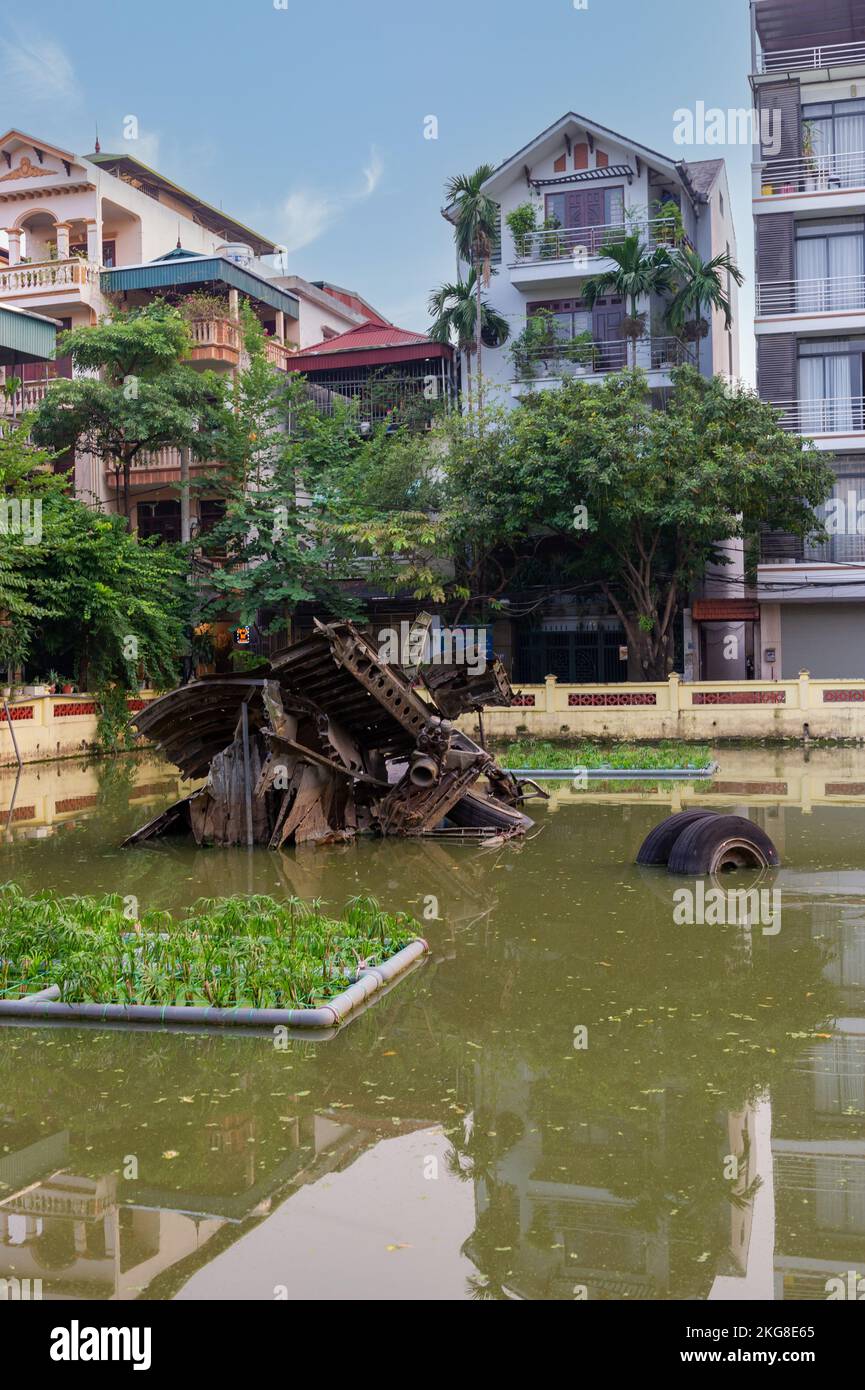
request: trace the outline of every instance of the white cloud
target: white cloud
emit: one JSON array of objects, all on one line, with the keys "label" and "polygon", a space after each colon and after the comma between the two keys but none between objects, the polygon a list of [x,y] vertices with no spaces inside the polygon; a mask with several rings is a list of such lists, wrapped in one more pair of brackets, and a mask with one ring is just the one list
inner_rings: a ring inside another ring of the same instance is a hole
[{"label": "white cloud", "polygon": [[364,188],[363,197],[370,197],[378,186],[384,171],[383,161],[377,149],[371,147],[369,163],[363,168]]},{"label": "white cloud", "polygon": [[54,40],[41,35],[31,34],[26,36],[19,31],[10,38],[0,39],[0,67],[4,98],[10,107],[63,103],[78,104],[81,99],[81,92],[72,63],[62,47]]},{"label": "white cloud", "polygon": [[309,191],[298,190],[288,195],[277,212],[279,226],[282,232],[282,243],[288,252],[296,251],[315,240],[337,220],[340,214],[340,208],[338,203],[324,195]]},{"label": "white cloud", "polygon": [[383,160],[376,148],[372,146],[367,163],[363,166],[361,188],[357,191],[336,193],[306,188],[297,189],[289,193],[277,210],[276,218],[281,232],[281,243],[289,253],[300,249],[316,240],[340,219],[352,205],[370,198],[380,184],[384,171]]}]

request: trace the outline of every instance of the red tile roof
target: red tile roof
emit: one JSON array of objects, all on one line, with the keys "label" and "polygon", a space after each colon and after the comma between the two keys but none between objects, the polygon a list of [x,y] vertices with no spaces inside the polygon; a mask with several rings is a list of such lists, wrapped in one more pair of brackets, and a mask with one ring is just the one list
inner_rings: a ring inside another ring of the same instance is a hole
[{"label": "red tile roof", "polygon": [[348,330],[330,339],[326,339],[314,345],[301,349],[300,356],[338,353],[348,351],[395,348],[420,345],[430,341],[425,335],[402,329],[395,326],[385,326],[369,323]]}]

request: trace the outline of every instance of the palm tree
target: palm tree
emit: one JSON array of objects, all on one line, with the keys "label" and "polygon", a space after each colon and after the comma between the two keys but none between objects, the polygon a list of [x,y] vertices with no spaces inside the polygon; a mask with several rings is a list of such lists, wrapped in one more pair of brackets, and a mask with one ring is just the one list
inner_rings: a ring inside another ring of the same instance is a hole
[{"label": "palm tree", "polygon": [[[466,279],[444,284],[431,294],[429,301],[429,312],[435,319],[429,335],[437,342],[450,343],[455,340],[459,351],[465,355],[467,368],[467,389],[469,408],[472,404],[471,381],[471,354],[478,351],[478,343],[482,340],[489,346],[500,346],[509,337],[509,326],[506,319],[484,302],[479,292],[481,278],[473,267]],[[478,355],[478,383],[479,409],[482,402],[480,382],[480,359]]]},{"label": "palm tree", "polygon": [[490,277],[490,263],[493,244],[499,233],[499,205],[483,191],[483,186],[494,173],[494,166],[482,163],[472,174],[454,176],[448,180],[445,189],[448,209],[452,211],[456,246],[459,257],[471,265],[477,273],[475,285],[477,308],[475,323],[475,346],[479,413],[483,403],[481,364],[483,317],[481,310],[481,285],[488,286]]},{"label": "palm tree", "polygon": [[[703,307],[721,310],[725,317],[725,326],[729,329],[732,323],[732,309],[728,293],[722,282],[723,273],[733,280],[741,287],[745,277],[728,252],[721,253],[705,263],[696,251],[686,246],[681,246],[673,253],[672,262],[675,283],[673,295],[668,312],[668,321],[677,331],[687,327],[695,343],[708,332],[708,326],[703,316]],[[689,313],[693,314],[692,324],[687,323]]]},{"label": "palm tree", "polygon": [[653,294],[666,295],[672,288],[672,262],[669,250],[661,245],[650,250],[637,232],[619,241],[602,246],[599,254],[615,263],[614,268],[590,278],[583,284],[583,299],[590,310],[601,297],[614,293],[627,301],[630,316],[624,326],[625,335],[631,339],[634,366],[636,366],[636,340],[643,335],[645,324],[645,315],[638,312],[639,299]]}]

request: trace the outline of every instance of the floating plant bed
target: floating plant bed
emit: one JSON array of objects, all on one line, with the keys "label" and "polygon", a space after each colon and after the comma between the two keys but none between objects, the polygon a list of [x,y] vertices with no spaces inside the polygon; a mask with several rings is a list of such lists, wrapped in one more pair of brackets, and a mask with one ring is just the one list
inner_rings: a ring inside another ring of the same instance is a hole
[{"label": "floating plant bed", "polygon": [[352,898],[339,917],[328,916],[319,904],[257,896],[200,901],[179,918],[154,910],[130,922],[120,896],[61,898],[48,893],[27,897],[14,885],[0,886],[0,1020],[93,1021],[119,1024],[268,1027],[333,1030],[418,962],[429,950],[409,916],[384,913],[372,898]]},{"label": "floating plant bed", "polygon": [[534,779],[563,779],[579,777],[593,781],[640,780],[660,781],[664,780],[681,781],[708,779],[712,778],[718,770],[718,764],[714,763],[705,768],[653,769],[628,769],[598,768],[588,769],[584,767],[562,768],[521,768],[509,769],[518,777],[528,777]]},{"label": "floating plant bed", "polygon": [[694,745],[685,749],[681,743],[669,741],[652,744],[619,743],[613,746],[585,742],[569,745],[530,738],[513,743],[500,754],[500,765],[516,776],[575,776],[579,774],[592,778],[610,779],[620,776],[657,778],[663,775],[681,780],[712,775],[717,769],[708,746]]}]

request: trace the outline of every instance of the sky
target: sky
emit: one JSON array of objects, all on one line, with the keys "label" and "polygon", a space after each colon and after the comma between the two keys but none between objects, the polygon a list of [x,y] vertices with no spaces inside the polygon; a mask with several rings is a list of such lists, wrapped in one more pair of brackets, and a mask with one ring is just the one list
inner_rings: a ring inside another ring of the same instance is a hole
[{"label": "sky", "polygon": [[[41,0],[40,6],[6,13],[0,33],[0,131],[12,127],[83,155],[91,151],[97,128],[103,152],[122,150],[288,248],[287,271],[351,287],[401,327],[425,329],[429,292],[456,273],[451,230],[440,214],[446,178],[486,162],[498,164],[571,109],[670,157],[727,159],[741,268],[747,277],[740,310],[743,377],[754,378],[750,145],[680,145],[674,142],[678,109],[751,107],[748,0],[404,0],[148,0],[144,5],[113,0]],[[137,117],[139,140],[123,139],[124,120]]]}]

